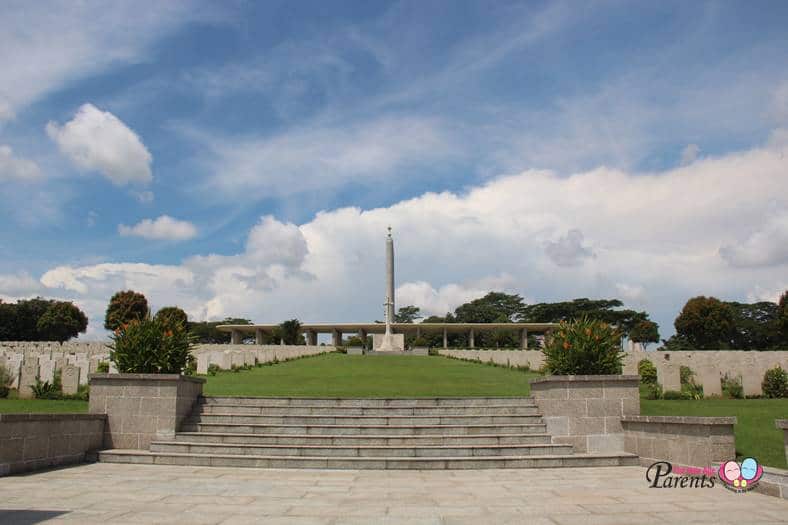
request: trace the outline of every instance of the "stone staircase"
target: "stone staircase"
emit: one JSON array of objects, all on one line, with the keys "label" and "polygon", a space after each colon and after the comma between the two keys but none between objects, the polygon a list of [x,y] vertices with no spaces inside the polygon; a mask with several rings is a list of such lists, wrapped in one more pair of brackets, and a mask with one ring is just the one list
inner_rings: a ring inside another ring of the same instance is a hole
[{"label": "stone staircase", "polygon": [[99,460],[104,462],[239,467],[361,469],[461,469],[565,467],[638,465],[637,456],[624,453],[602,454],[573,454],[571,445],[553,444],[537,407],[532,398],[341,399],[256,398],[204,397],[196,406],[191,418],[185,422],[173,440],[153,441],[149,451],[129,450],[107,450],[99,453]]}]

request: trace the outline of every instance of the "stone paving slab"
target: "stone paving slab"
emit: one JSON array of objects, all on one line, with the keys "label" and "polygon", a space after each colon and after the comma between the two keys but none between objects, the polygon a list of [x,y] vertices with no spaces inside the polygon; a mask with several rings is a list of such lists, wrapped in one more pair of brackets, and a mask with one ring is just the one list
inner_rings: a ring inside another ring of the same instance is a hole
[{"label": "stone paving slab", "polygon": [[609,524],[744,523],[750,524],[788,523],[788,501],[753,493],[738,495],[719,487],[708,489],[649,489],[643,467],[608,467],[573,469],[436,471],[369,471],[279,470],[133,465],[99,463],[30,474],[0,478],[0,523],[98,523],[131,524],[148,523],[334,525],[373,524],[408,525],[547,524]]}]

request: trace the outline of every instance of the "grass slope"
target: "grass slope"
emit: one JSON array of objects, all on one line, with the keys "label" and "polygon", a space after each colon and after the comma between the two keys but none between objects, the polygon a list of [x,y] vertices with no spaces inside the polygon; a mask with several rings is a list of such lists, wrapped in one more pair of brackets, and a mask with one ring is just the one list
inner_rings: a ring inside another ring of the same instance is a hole
[{"label": "grass slope", "polygon": [[433,356],[427,357],[405,356],[352,356],[334,353],[321,355],[235,373],[225,371],[209,377],[204,389],[205,395],[224,396],[338,397],[402,397],[523,396],[530,394],[528,380],[536,374]]},{"label": "grass slope", "polygon": [[783,442],[783,431],[775,427],[774,420],[788,418],[788,399],[750,399],[746,400],[724,399],[707,399],[698,401],[676,400],[641,400],[641,414],[646,415],[702,416],[737,416],[737,423],[735,427],[737,457],[754,457],[761,463],[773,467],[786,469],[786,461]]}]

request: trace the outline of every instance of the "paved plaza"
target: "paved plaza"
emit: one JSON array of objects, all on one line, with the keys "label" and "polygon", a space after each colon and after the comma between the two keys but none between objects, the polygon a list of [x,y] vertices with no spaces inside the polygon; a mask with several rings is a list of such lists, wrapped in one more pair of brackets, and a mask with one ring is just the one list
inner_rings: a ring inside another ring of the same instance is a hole
[{"label": "paved plaza", "polygon": [[753,493],[737,495],[718,487],[711,489],[648,489],[642,467],[510,470],[443,471],[354,471],[276,470],[106,464],[99,463],[0,479],[0,523],[74,522],[79,523],[255,523],[300,525],[357,524],[468,524],[691,523],[788,523],[788,501]]}]

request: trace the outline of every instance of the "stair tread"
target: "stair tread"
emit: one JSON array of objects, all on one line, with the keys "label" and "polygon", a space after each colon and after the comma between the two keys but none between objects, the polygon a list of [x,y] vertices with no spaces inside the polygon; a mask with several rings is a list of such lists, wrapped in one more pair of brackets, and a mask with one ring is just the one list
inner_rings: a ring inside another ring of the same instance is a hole
[{"label": "stair tread", "polygon": [[572,447],[568,444],[555,444],[551,443],[541,444],[515,444],[467,445],[317,445],[283,444],[263,444],[241,443],[215,443],[193,442],[171,441],[152,441],[152,445],[200,446],[204,447],[209,446],[215,447],[242,448],[280,448],[284,449],[291,448],[316,449],[389,449],[393,450],[417,448],[424,449],[456,449],[479,448],[536,448],[559,447]]},{"label": "stair tread", "polygon": [[503,437],[507,438],[526,437],[550,437],[550,434],[545,433],[523,434],[485,434],[461,435],[428,434],[418,435],[382,435],[373,434],[356,436],[344,434],[260,434],[238,433],[204,432],[178,432],[178,435],[185,436],[194,436],[198,435],[203,436],[220,437],[249,437],[258,438],[262,437],[269,438],[316,438],[323,439],[336,438],[345,439],[349,438],[358,439],[417,439],[440,438],[494,438]]},{"label": "stair tread", "polygon": [[386,418],[389,419],[429,419],[449,417],[457,417],[477,419],[481,417],[507,417],[530,418],[542,417],[542,414],[530,414],[526,415],[510,414],[494,414],[484,415],[462,414],[419,415],[360,415],[338,414],[248,414],[226,413],[211,413],[209,414],[199,414],[200,416],[217,417],[288,417],[311,418],[323,418],[327,417],[353,419],[363,418],[372,419]]},{"label": "stair tread", "polygon": [[259,455],[211,454],[171,452],[153,452],[144,450],[124,449],[109,449],[98,452],[100,455],[155,456],[202,457],[219,458],[270,459],[274,460],[291,459],[300,460],[335,461],[339,460],[350,461],[380,461],[384,460],[397,461],[477,461],[492,460],[490,461],[529,459],[555,459],[574,458],[578,459],[601,458],[637,458],[635,454],[624,452],[581,454],[551,454],[520,456],[463,456],[431,457],[374,457],[340,456],[327,457],[323,456],[271,456]]},{"label": "stair tread", "polygon": [[240,426],[263,427],[288,427],[333,428],[470,428],[493,427],[532,426],[544,426],[546,423],[501,423],[479,424],[443,424],[421,425],[352,425],[330,424],[289,424],[267,423],[216,423],[196,421],[191,421],[186,424],[206,426]]},{"label": "stair tread", "polygon": [[250,407],[259,408],[291,408],[301,409],[305,408],[328,409],[415,409],[434,409],[438,408],[455,409],[471,408],[476,409],[503,408],[532,408],[537,406],[536,403],[489,405],[467,405],[457,406],[453,405],[433,406],[394,406],[356,405],[338,406],[314,405],[307,405],[285,406],[275,404],[265,405],[260,404],[250,405],[227,403],[205,403],[203,402],[198,404],[201,407],[242,407],[246,408]]}]

